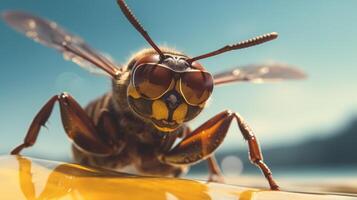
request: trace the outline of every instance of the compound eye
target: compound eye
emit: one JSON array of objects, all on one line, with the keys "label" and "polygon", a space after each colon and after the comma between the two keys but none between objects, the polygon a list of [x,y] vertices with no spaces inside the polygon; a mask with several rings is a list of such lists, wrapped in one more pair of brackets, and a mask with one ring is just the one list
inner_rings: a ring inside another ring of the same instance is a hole
[{"label": "compound eye", "polygon": [[213,88],[213,80],[212,75],[207,72],[199,71],[196,71],[192,72],[185,72],[181,78],[181,90],[186,101],[188,103],[192,105],[198,105],[204,102],[208,99],[212,92]]},{"label": "compound eye", "polygon": [[161,97],[167,90],[169,88],[173,78],[173,72],[169,69],[159,64],[141,64],[134,69],[133,78],[133,82],[134,86],[139,93],[145,97],[152,99],[155,99]]}]

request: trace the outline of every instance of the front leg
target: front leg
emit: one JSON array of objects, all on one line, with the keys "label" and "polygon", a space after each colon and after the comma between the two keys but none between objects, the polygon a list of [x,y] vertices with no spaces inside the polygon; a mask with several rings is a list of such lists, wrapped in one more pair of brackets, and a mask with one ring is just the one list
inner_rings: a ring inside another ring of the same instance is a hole
[{"label": "front leg", "polygon": [[206,122],[194,131],[169,152],[162,156],[162,161],[172,165],[193,164],[209,157],[223,141],[227,133],[229,127],[234,118],[235,119],[244,138],[248,142],[249,152],[249,158],[251,162],[259,167],[267,179],[272,190],[278,190],[279,188],[273,178],[270,170],[267,165],[263,162],[263,158],[257,139],[252,130],[239,114],[228,111],[223,111]]},{"label": "front leg", "polygon": [[50,116],[55,103],[58,101],[60,106],[60,110],[63,126],[67,135],[76,145],[78,147],[87,152],[92,153],[98,155],[111,155],[117,151],[117,146],[109,144],[105,141],[97,130],[91,119],[87,115],[77,102],[68,93],[63,93],[59,95],[54,95],[41,109],[37,114],[33,120],[29,128],[23,143],[18,146],[13,150],[12,150],[11,154],[19,154],[22,149],[30,147],[35,144],[40,131],[41,126],[44,126]]},{"label": "front leg", "polygon": [[[208,177],[208,182],[213,182],[224,183],[224,178],[214,155],[212,154],[211,156],[206,159],[208,167],[209,176]],[[193,133],[189,127],[186,127],[182,135],[184,139],[191,136],[192,132]]]}]

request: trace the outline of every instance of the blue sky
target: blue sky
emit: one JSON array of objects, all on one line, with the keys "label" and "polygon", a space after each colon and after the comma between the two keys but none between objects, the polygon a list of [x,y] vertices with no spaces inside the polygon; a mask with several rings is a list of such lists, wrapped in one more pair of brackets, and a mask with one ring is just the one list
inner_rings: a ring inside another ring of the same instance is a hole
[{"label": "blue sky", "polygon": [[[278,40],[256,47],[227,53],[200,61],[212,73],[242,65],[273,60],[294,65],[304,70],[309,76],[308,80],[269,84],[236,84],[216,88],[208,107],[199,117],[192,122],[192,127],[196,127],[215,114],[225,109],[230,109],[240,113],[254,129],[263,146],[279,144],[285,141],[295,142],[311,137],[324,137],[346,124],[351,117],[356,116],[357,106],[356,80],[357,70],[357,14],[355,10],[357,2],[353,0],[277,1],[206,1],[202,0],[190,1],[129,1],[129,5],[152,37],[158,44],[171,46],[194,56],[219,48],[226,44],[232,43],[258,35],[274,31],[279,33]],[[68,91],[84,106],[92,99],[110,90],[110,81],[104,77],[92,75],[74,64],[66,61],[56,52],[33,42],[12,30],[1,21],[0,26],[0,111],[0,152],[7,152],[22,141],[31,120],[43,104],[53,95],[63,91]],[[101,51],[108,53],[120,63],[125,63],[127,58],[136,51],[148,45],[126,20],[114,1],[97,1],[86,2],[77,0],[63,1],[26,0],[1,0],[0,11],[15,9],[28,11],[55,21],[67,29],[83,38],[92,46]],[[57,107],[50,119],[49,130],[43,130],[35,147],[26,151],[26,155],[37,154],[61,155],[69,153],[69,143],[62,128]],[[243,140],[234,124],[222,148],[244,147]]]}]

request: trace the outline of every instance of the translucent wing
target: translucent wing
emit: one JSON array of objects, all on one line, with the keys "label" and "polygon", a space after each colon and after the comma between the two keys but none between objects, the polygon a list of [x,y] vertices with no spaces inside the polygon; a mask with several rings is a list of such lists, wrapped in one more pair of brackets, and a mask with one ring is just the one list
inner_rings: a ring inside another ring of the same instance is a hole
[{"label": "translucent wing", "polygon": [[[103,70],[109,74],[113,76],[118,73],[119,70],[114,63],[88,46],[82,39],[65,31],[64,29],[59,26],[54,22],[40,18],[36,16],[24,12],[18,11],[9,11],[2,14],[3,19],[12,27],[16,30],[24,34],[35,41],[49,47],[54,48],[62,52],[65,59],[70,60],[87,69],[93,72],[99,72],[103,73]],[[103,69],[99,71],[98,68]]]},{"label": "translucent wing", "polygon": [[266,64],[250,65],[236,68],[220,73],[214,75],[214,81],[215,85],[219,85],[227,83],[236,82],[253,82],[258,83],[279,81],[293,79],[302,79],[306,78],[305,73],[300,70],[296,68],[291,67],[285,64],[275,63],[264,63]]}]

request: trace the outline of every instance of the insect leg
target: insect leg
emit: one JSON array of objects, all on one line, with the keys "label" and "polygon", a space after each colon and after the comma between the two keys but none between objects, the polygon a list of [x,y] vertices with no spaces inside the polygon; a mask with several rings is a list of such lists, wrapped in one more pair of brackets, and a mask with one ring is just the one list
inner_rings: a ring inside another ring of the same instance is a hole
[{"label": "insect leg", "polygon": [[237,122],[240,130],[245,140],[248,141],[249,153],[249,158],[252,164],[254,164],[259,167],[268,181],[271,189],[274,190],[279,190],[279,187],[272,177],[272,173],[268,166],[263,162],[263,158],[258,141],[253,131],[241,116],[237,113],[230,113],[233,115]]},{"label": "insect leg", "polygon": [[32,146],[36,141],[41,126],[44,126],[50,115],[53,109],[54,104],[57,100],[58,99],[57,95],[51,98],[41,109],[37,114],[33,120],[29,128],[23,143],[11,151],[11,154],[19,154],[22,149],[25,148]]},{"label": "insect leg", "polygon": [[174,165],[187,164],[192,164],[207,158],[211,155],[222,142],[226,135],[233,118],[230,114],[226,112],[222,112],[212,118],[199,127],[195,130],[186,135],[182,141],[171,150],[163,155],[161,159],[163,162]]},{"label": "insect leg", "polygon": [[53,96],[41,109],[35,117],[30,126],[26,136],[23,143],[14,149],[10,154],[19,154],[22,149],[32,146],[36,142],[41,126],[44,126],[50,115],[53,109],[55,102],[58,101],[60,106],[61,116],[63,125],[66,133],[73,141],[77,146],[85,151],[101,155],[108,155],[112,153],[113,149],[102,140],[94,125],[92,121],[85,112],[80,106],[71,96],[66,93],[61,93],[63,94]]},{"label": "insect leg", "polygon": [[191,133],[169,152],[162,156],[161,160],[166,163],[174,165],[189,164],[193,164],[209,157],[223,141],[227,133],[229,127],[233,119],[237,120],[239,128],[245,140],[248,141],[249,153],[249,157],[251,162],[259,167],[265,176],[273,190],[278,190],[278,186],[273,179],[271,171],[263,161],[263,157],[261,153],[259,145],[255,136],[252,130],[239,114],[228,111],[224,111],[213,117]]},{"label": "insect leg", "polygon": [[[206,159],[208,166],[209,175],[208,180],[209,182],[213,182],[224,183],[224,178],[222,174],[219,166],[214,155],[212,154],[211,156]],[[192,133],[191,129],[187,127],[184,132],[183,134],[184,138],[189,137]]]},{"label": "insect leg", "polygon": [[211,156],[207,158],[208,167],[209,171],[209,176],[208,181],[211,182],[215,182],[224,183],[224,179],[218,164],[214,155],[211,155]]}]

